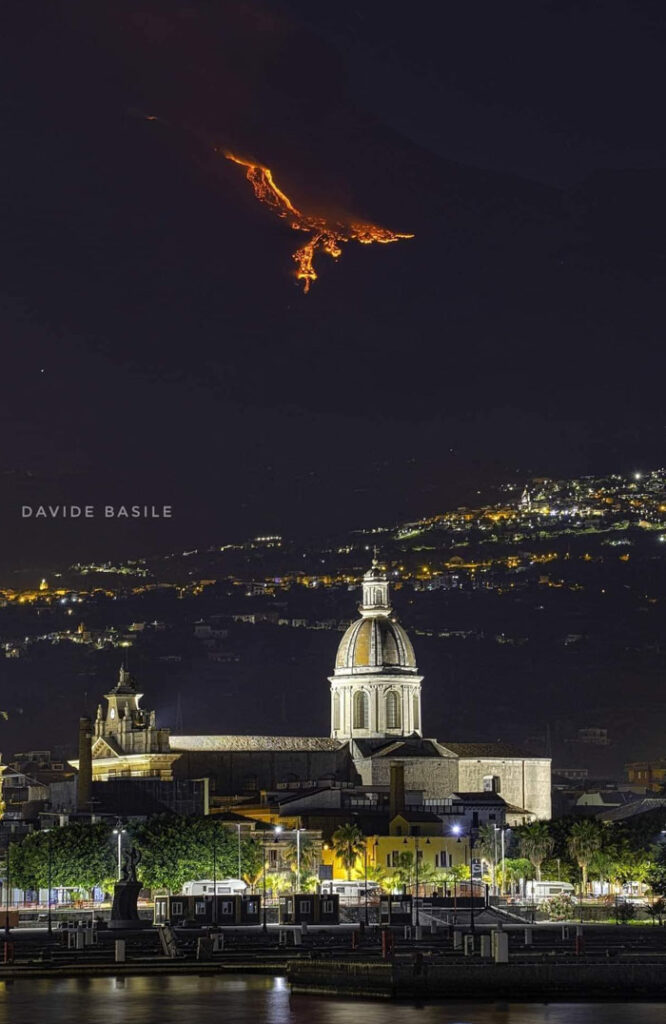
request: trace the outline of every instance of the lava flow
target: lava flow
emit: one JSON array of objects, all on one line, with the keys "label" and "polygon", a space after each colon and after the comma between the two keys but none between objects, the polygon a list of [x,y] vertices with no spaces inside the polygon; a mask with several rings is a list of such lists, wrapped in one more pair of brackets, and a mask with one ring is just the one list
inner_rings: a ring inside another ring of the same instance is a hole
[{"label": "lava flow", "polygon": [[228,151],[224,152],[226,158],[246,168],[246,178],[251,183],[256,197],[281,217],[288,220],[291,229],[310,233],[311,237],[293,253],[293,258],[297,265],[296,278],[304,282],[304,292],[308,293],[311,283],[318,278],[314,266],[315,253],[322,251],[335,259],[341,255],[341,244],[354,239],[362,244],[380,243],[385,244],[412,237],[412,234],[401,234],[368,223],[331,221],[323,217],[305,214],[296,208],[288,197],[276,184],[269,168],[243,159]]}]

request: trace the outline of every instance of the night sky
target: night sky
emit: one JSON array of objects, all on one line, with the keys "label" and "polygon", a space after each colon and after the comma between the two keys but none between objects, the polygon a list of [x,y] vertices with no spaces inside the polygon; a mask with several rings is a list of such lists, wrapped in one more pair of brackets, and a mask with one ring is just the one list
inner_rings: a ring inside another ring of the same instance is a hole
[{"label": "night sky", "polygon": [[[271,532],[313,534],[423,514],[465,500],[476,488],[514,473],[565,474],[663,464],[663,405],[666,149],[663,130],[666,12],[661,2],[481,2],[409,5],[224,2],[49,2],[10,3],[3,14],[3,210],[0,327],[3,335],[1,567],[41,567],[67,559],[141,554]],[[319,278],[306,296],[293,278],[292,252],[303,239],[256,201],[241,169],[214,152],[227,146],[263,162],[297,204],[325,216],[353,215],[416,237],[388,246],[347,245],[339,261],[318,257]],[[23,503],[173,504],[175,517],[168,523],[27,524],[18,513]]]}]

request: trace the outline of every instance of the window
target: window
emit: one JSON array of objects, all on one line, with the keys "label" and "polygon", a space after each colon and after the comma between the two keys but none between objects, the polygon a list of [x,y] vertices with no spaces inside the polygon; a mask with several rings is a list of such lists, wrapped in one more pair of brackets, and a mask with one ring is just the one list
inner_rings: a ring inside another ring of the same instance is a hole
[{"label": "window", "polygon": [[336,692],[333,697],[333,730],[336,731],[340,729],[340,697],[338,692]]},{"label": "window", "polygon": [[395,690],[391,690],[387,695],[385,704],[386,718],[386,725],[388,729],[395,729],[400,728],[401,724],[400,705],[400,699],[399,695]]},{"label": "window", "polygon": [[413,726],[415,730],[420,730],[420,702],[418,693],[414,693],[412,697],[413,721]]},{"label": "window", "polygon": [[330,914],[334,913],[334,900],[322,900],[322,912],[325,914]]},{"label": "window", "polygon": [[223,900],[221,904],[221,913],[224,915],[232,915],[234,911],[234,906],[232,900]]},{"label": "window", "polygon": [[300,900],[300,913],[305,915],[306,914],[312,914],[312,900]]},{"label": "window", "polygon": [[182,901],[173,901],[171,905],[171,914],[174,916],[178,916],[182,915],[183,911],[183,905]]},{"label": "window", "polygon": [[369,726],[369,700],[367,692],[363,691],[357,691],[354,695],[353,709],[354,711],[353,721],[355,729],[367,729]]},{"label": "window", "polygon": [[206,914],[206,901],[195,901],[195,915],[202,916]]}]

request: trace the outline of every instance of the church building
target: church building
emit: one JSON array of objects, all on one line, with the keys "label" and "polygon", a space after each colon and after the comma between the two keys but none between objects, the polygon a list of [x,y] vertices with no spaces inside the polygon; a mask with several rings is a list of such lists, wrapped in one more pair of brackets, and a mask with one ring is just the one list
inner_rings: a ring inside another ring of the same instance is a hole
[{"label": "church building", "polygon": [[208,779],[211,795],[229,796],[274,791],[282,784],[307,784],[320,786],[343,783],[374,787],[389,787],[391,764],[403,765],[405,788],[423,793],[424,802],[436,807],[456,793],[498,793],[508,806],[508,814],[515,823],[534,817],[548,819],[551,815],[550,759],[533,757],[507,744],[442,741],[424,736],[421,709],[421,684],[412,643],[392,612],[388,577],[376,559],[363,579],[360,617],[349,626],[339,644],[333,672],[330,678],[331,736],[309,737],[216,735],[179,736],[157,726],[154,713],[141,710],[140,697],[127,671],[122,668],[117,685],[106,695],[107,711],[98,710],[92,748],[92,780],[104,781],[116,778]]}]

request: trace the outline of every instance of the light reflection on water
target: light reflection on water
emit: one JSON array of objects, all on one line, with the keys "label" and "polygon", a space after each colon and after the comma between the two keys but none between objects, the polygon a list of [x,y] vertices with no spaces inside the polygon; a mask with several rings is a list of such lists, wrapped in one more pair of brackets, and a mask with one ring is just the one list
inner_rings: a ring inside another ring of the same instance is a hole
[{"label": "light reflection on water", "polygon": [[664,1024],[666,1009],[663,1004],[507,1004],[439,1003],[416,1005],[290,995],[285,978],[247,976],[217,977],[184,976],[28,980],[0,983],[0,1024],[172,1024],[299,1024],[365,1024],[486,1024]]}]

